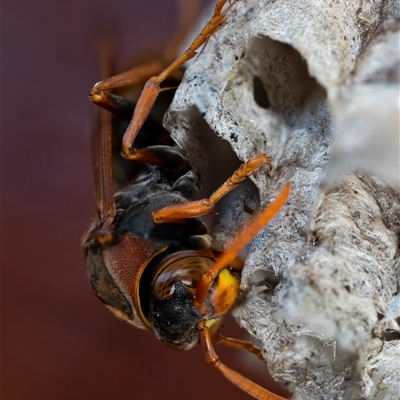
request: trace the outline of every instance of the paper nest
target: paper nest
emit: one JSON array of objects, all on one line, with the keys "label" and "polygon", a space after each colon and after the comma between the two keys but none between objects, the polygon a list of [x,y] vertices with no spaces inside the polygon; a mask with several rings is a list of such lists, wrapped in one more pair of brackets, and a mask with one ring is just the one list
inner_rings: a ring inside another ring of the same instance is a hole
[{"label": "paper nest", "polygon": [[[227,17],[187,70],[165,119],[165,124],[204,179],[211,177],[209,152],[202,142],[202,127],[206,124],[219,136],[227,141],[240,160],[245,161],[259,153],[267,153],[273,157],[273,170],[262,169],[252,177],[259,191],[261,206],[268,204],[288,180],[293,184],[289,201],[269,225],[253,240],[243,273],[242,287],[247,299],[236,312],[236,319],[263,345],[263,353],[272,376],[286,384],[294,399],[344,399],[349,398],[400,399],[400,266],[399,255],[400,223],[399,174],[399,36],[400,14],[398,1],[299,0],[295,1],[237,0],[226,7]],[[225,237],[238,231],[239,215],[230,215],[224,222]],[[224,154],[220,154],[215,165],[224,164]],[[241,207],[231,207],[233,214]]]}]

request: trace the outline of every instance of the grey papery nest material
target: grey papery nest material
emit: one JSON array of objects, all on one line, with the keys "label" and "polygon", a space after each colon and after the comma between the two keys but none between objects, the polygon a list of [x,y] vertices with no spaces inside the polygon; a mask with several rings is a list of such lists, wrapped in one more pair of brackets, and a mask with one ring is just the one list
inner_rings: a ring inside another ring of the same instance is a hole
[{"label": "grey papery nest material", "polygon": [[[295,399],[338,399],[343,398],[400,399],[400,283],[399,239],[400,235],[399,163],[399,36],[400,14],[398,1],[237,0],[228,6],[226,20],[188,69],[165,119],[166,126],[206,180],[214,173],[209,169],[208,149],[203,147],[202,128],[206,123],[218,136],[228,141],[239,159],[243,161],[263,152],[273,156],[273,170],[262,169],[252,177],[258,189],[262,207],[269,203],[288,180],[293,184],[288,204],[252,243],[243,273],[242,286],[247,298],[236,312],[236,319],[261,343],[272,377],[286,382]],[[238,230],[238,222],[248,219],[240,206],[241,197],[217,230],[221,243]],[[222,165],[226,159],[222,152],[216,162]]]}]

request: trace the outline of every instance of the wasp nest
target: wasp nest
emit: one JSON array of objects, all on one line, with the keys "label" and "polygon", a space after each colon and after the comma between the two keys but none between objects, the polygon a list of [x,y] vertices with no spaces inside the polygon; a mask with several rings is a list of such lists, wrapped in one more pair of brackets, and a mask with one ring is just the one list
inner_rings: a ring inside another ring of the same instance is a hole
[{"label": "wasp nest", "polygon": [[[252,243],[243,273],[242,286],[248,300],[236,312],[237,320],[260,342],[272,376],[286,384],[295,399],[338,399],[343,398],[400,399],[400,271],[399,251],[400,229],[399,167],[399,3],[393,0],[324,1],[312,0],[285,1],[263,0],[237,0],[226,7],[227,17],[188,69],[165,119],[166,126],[205,178],[210,177],[208,151],[202,147],[202,127],[205,123],[219,136],[227,141],[242,162],[262,152],[273,156],[273,170],[262,169],[252,178],[259,191],[261,206],[267,205],[288,180],[293,184],[290,199],[281,211]],[[236,219],[230,216],[226,232],[237,232]],[[214,169],[225,163],[225,155],[221,152],[214,163]]]}]

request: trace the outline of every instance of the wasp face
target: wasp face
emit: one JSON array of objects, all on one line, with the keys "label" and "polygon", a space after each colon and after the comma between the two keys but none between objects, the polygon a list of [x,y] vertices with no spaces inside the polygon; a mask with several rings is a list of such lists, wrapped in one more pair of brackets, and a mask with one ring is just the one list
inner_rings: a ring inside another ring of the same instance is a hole
[{"label": "wasp face", "polygon": [[206,300],[200,308],[196,308],[193,304],[196,294],[197,285],[201,278],[215,263],[215,259],[202,256],[190,256],[171,261],[167,259],[160,267],[154,276],[151,285],[151,291],[152,295],[150,300],[147,318],[159,338],[168,345],[177,349],[189,349],[199,343],[197,325],[202,321],[208,321],[207,324],[215,328],[219,323],[222,317],[231,307],[239,293],[240,273],[226,269],[222,271],[211,286]]}]

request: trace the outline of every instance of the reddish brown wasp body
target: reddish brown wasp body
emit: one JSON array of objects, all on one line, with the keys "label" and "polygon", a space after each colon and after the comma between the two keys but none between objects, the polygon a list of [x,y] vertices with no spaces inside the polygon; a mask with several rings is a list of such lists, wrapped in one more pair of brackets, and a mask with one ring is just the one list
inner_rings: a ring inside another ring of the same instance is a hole
[{"label": "reddish brown wasp body", "polygon": [[[250,343],[222,337],[216,333],[222,317],[228,312],[238,296],[242,264],[236,257],[242,249],[279,210],[289,197],[290,184],[286,185],[275,201],[242,231],[223,254],[214,247],[208,229],[199,217],[212,211],[216,202],[262,165],[271,166],[271,158],[263,153],[245,163],[218,189],[208,199],[194,200],[199,186],[199,178],[185,155],[160,128],[151,123],[151,118],[147,118],[160,90],[159,85],[181,66],[184,62],[195,55],[195,50],[207,40],[223,19],[222,9],[227,0],[218,0],[212,18],[187,51],[158,75],[154,77],[165,65],[154,62],[108,79],[96,85],[90,96],[92,101],[108,110],[102,112],[101,127],[95,141],[96,166],[96,194],[98,219],[87,233],[84,244],[88,275],[95,294],[114,314],[135,326],[151,330],[170,347],[187,350],[198,344],[202,347],[206,360],[233,383],[257,399],[281,399],[220,363],[211,340],[215,338],[232,347],[246,349],[261,357],[260,351]],[[127,99],[105,92],[118,87],[130,85],[149,79],[135,108]],[[133,117],[122,139],[122,154],[134,168],[124,164],[119,160],[114,174],[112,141],[128,124],[134,110]],[[135,139],[144,123],[149,124],[148,129]],[[114,184],[121,188],[114,194]],[[108,111],[114,114],[113,120]]]}]

